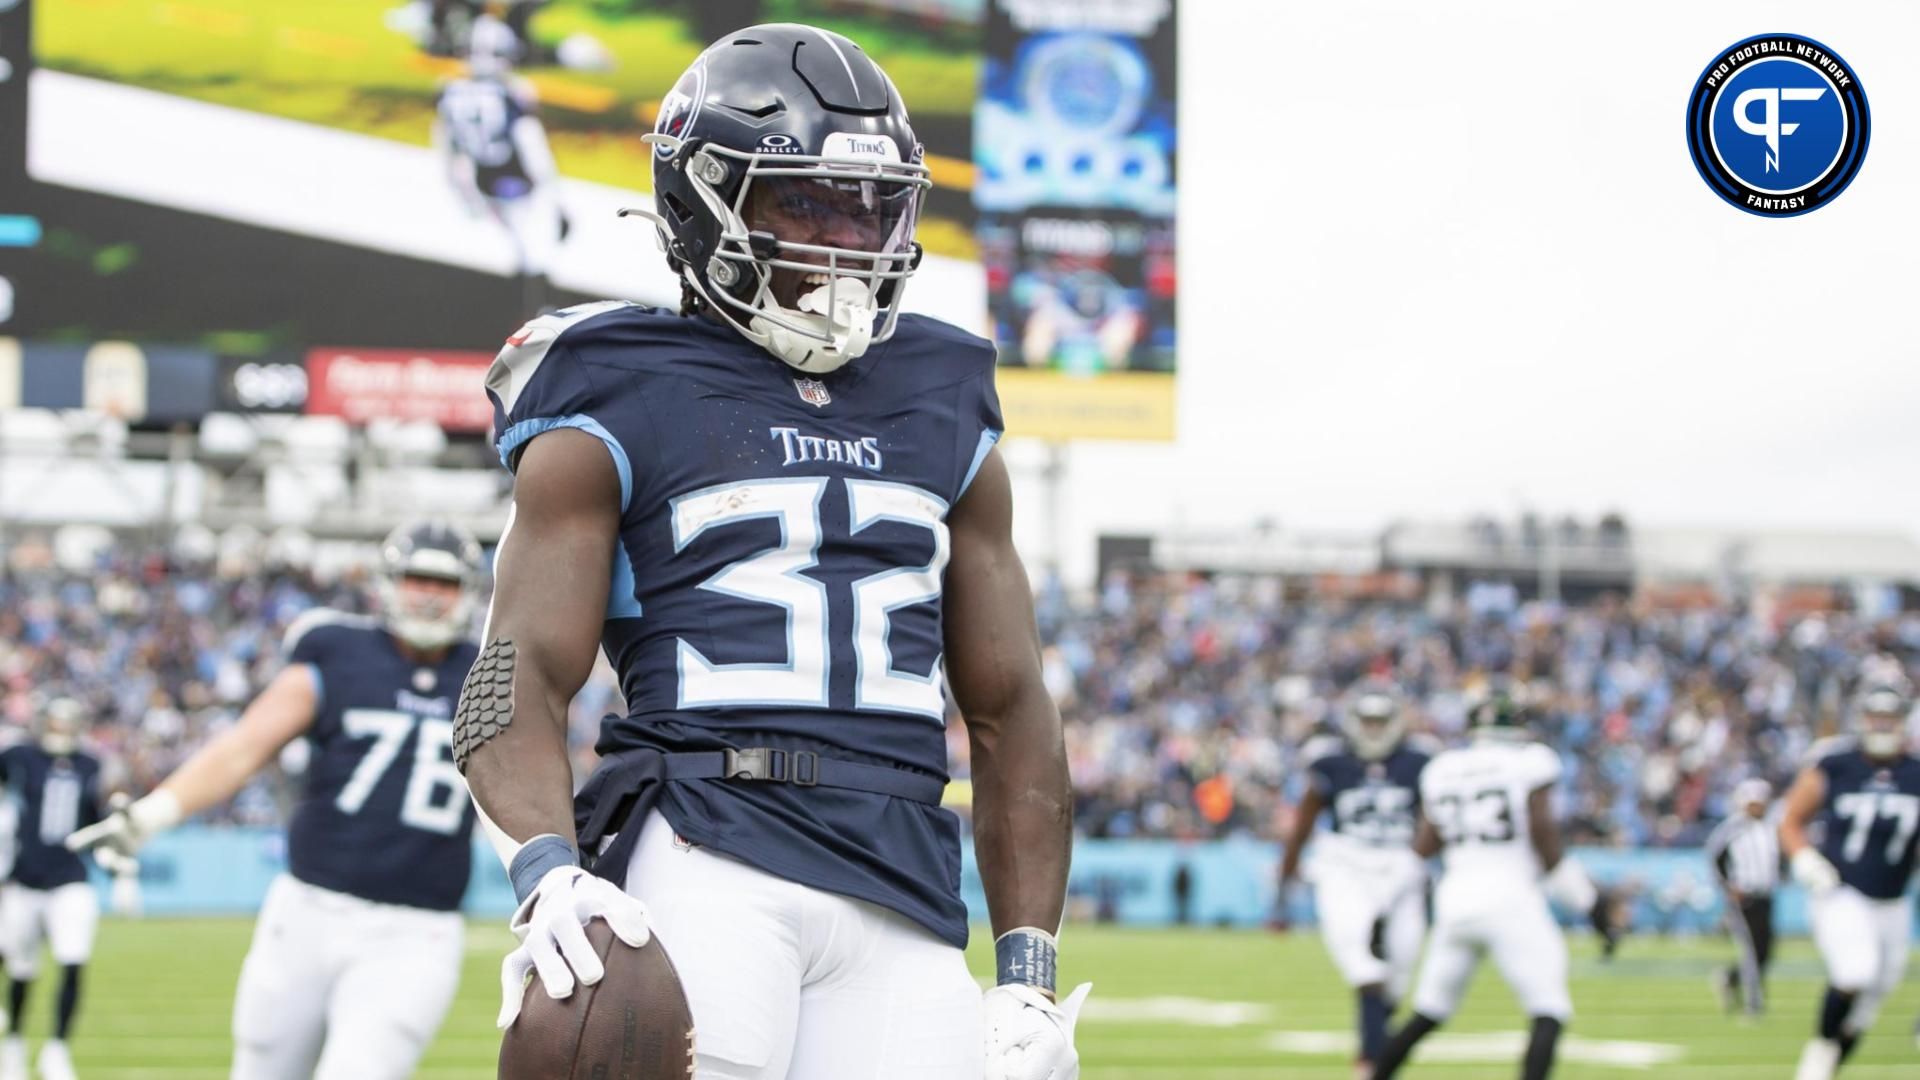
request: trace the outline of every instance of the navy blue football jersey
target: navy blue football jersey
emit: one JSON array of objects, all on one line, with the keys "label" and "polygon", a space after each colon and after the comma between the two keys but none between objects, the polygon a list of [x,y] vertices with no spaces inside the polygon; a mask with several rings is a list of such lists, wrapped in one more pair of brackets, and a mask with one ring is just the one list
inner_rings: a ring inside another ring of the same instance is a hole
[{"label": "navy blue football jersey", "polygon": [[436,108],[446,136],[457,153],[473,163],[475,184],[483,194],[497,198],[516,198],[531,191],[530,173],[514,137],[513,126],[530,112],[528,103],[515,85],[496,79],[456,79],[442,89]]},{"label": "navy blue football jersey", "polygon": [[1920,831],[1920,758],[1907,754],[1888,761],[1869,758],[1852,738],[1840,738],[1816,751],[1815,768],[1822,773],[1827,790],[1817,820],[1822,828],[1820,851],[1837,869],[1843,883],[1875,899],[1893,899],[1903,895],[1914,872],[1916,860],[1916,836]]},{"label": "navy blue football jersey", "polygon": [[57,756],[34,744],[20,744],[0,753],[0,769],[4,769],[6,792],[18,805],[17,850],[11,880],[28,889],[46,890],[87,880],[87,871],[80,855],[68,850],[63,843],[74,830],[98,822],[103,815],[99,760],[83,751]]},{"label": "navy blue football jersey", "polygon": [[[809,379],[720,324],[623,303],[585,305],[536,320],[513,337],[488,376],[502,456],[511,468],[528,439],[555,428],[580,428],[607,444],[621,479],[621,529],[602,641],[622,680],[628,712],[605,722],[598,747],[602,754],[642,747],[674,752],[766,746],[946,778],[941,611],[949,513],[1002,431],[989,342],[932,319],[903,315],[892,338],[835,372]],[[890,907],[959,946],[966,941],[966,911],[959,895],[959,831],[956,816],[938,807],[864,791],[697,779],[667,784],[660,809],[682,836],[790,880]]]},{"label": "navy blue football jersey", "polygon": [[307,736],[311,749],[304,788],[288,829],[289,870],[295,879],[372,901],[438,910],[458,908],[470,875],[472,815],[467,788],[452,759],[452,717],[460,689],[478,652],[473,643],[457,643],[434,664],[415,663],[402,654],[396,640],[372,619],[318,610],[304,615],[288,630],[287,662],[312,666],[319,701]]},{"label": "navy blue football jersey", "polygon": [[1313,756],[1308,766],[1310,781],[1331,813],[1331,830],[1371,847],[1407,847],[1413,840],[1419,805],[1419,780],[1430,756],[1404,742],[1384,759],[1376,761],[1361,757],[1341,740]]}]

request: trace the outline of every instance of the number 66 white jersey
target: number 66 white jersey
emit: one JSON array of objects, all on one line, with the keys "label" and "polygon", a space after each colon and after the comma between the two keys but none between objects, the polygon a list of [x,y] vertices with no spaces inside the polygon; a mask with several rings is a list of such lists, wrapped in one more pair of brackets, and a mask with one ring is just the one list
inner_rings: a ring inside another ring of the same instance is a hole
[{"label": "number 66 white jersey", "polygon": [[1421,793],[1424,812],[1445,842],[1443,891],[1453,891],[1469,881],[1495,891],[1517,887],[1537,888],[1543,871],[1530,839],[1529,794],[1557,781],[1562,770],[1558,758],[1550,748],[1536,742],[1481,739],[1465,747],[1445,751],[1434,758],[1421,775]]}]

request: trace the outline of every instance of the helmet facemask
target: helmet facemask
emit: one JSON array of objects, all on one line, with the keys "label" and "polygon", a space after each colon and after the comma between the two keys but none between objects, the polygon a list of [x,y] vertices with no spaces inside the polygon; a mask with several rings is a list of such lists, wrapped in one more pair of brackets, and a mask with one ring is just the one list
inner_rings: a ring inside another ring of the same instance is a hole
[{"label": "helmet facemask", "polygon": [[1890,687],[1875,687],[1862,695],[1857,708],[1857,724],[1860,747],[1869,756],[1883,759],[1896,757],[1904,752],[1907,742],[1906,726],[1911,704],[1903,690]]},{"label": "helmet facemask", "polygon": [[[441,537],[423,542],[419,534],[436,526],[403,526],[391,533],[381,548],[381,569],[376,585],[383,623],[396,638],[417,650],[434,651],[451,646],[469,633],[479,595],[480,556],[477,544],[467,534],[440,527]],[[427,590],[407,587],[409,580],[437,581],[453,587]]]},{"label": "helmet facemask", "polygon": [[[742,335],[800,371],[817,374],[834,371],[893,333],[905,282],[919,265],[921,249],[912,241],[924,192],[931,184],[925,165],[898,161],[890,138],[829,137],[868,152],[827,155],[749,153],[710,143],[695,148],[658,133],[647,140],[671,149],[692,190],[719,226],[714,249],[704,266],[683,265],[682,274],[703,301]],[[740,178],[728,197],[729,180]]]},{"label": "helmet facemask", "polygon": [[1390,755],[1404,737],[1407,723],[1395,700],[1386,693],[1370,692],[1362,695],[1341,714],[1340,727],[1357,755],[1366,760],[1382,760]]}]

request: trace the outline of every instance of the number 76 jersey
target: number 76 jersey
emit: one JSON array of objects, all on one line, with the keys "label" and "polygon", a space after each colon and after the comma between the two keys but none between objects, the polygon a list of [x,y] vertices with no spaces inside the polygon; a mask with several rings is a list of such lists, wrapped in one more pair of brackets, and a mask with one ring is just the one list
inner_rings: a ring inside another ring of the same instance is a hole
[{"label": "number 76 jersey", "polygon": [[[950,551],[947,519],[1001,432],[991,343],[935,320],[904,315],[891,338],[835,372],[807,378],[716,321],[604,302],[544,315],[511,337],[487,376],[502,459],[513,468],[527,443],[552,429],[577,429],[602,441],[620,478],[620,531],[602,623],[602,646],[620,676],[628,712],[603,724],[598,750],[656,749],[672,753],[762,747],[946,778],[942,597]],[[956,945],[966,940],[965,908],[959,897],[958,823],[949,811],[910,800],[844,788],[694,779],[666,784],[659,808],[680,836],[789,880],[890,907]]]},{"label": "number 76 jersey", "polygon": [[1820,850],[1838,870],[1842,882],[1872,899],[1895,899],[1904,894],[1914,872],[1920,837],[1920,758],[1906,754],[1890,760],[1871,758],[1858,748],[1856,739],[1843,736],[1817,746],[1812,757],[1825,782],[1825,797],[1817,820],[1821,828]]},{"label": "number 76 jersey", "polygon": [[402,654],[395,640],[374,619],[321,609],[303,614],[286,632],[287,663],[309,665],[318,699],[307,737],[311,749],[303,790],[288,827],[289,873],[307,884],[376,902],[437,910],[457,909],[470,876],[472,816],[467,788],[451,757],[452,708],[478,651],[473,644],[459,641],[433,662],[415,663]]}]

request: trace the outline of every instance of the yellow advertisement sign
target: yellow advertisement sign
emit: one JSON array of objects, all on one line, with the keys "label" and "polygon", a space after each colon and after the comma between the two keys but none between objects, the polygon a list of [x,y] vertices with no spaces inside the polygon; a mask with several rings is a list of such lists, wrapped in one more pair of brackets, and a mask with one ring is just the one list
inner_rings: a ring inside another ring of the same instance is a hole
[{"label": "yellow advertisement sign", "polygon": [[1175,438],[1175,375],[1167,372],[1108,372],[1092,376],[1078,376],[1055,371],[1000,367],[996,381],[1008,436],[1041,438],[1052,441],[1094,439],[1169,441]]}]

